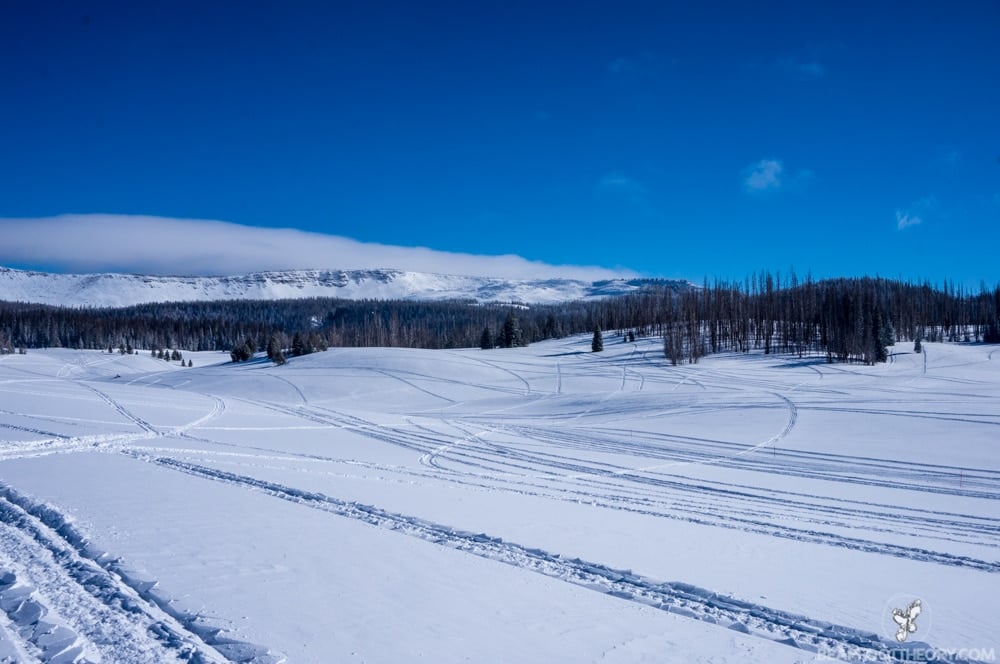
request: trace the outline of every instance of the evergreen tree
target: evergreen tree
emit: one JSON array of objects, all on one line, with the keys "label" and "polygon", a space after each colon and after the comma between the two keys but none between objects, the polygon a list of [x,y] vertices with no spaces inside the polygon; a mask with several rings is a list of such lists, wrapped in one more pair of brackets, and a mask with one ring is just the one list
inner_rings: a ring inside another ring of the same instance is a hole
[{"label": "evergreen tree", "polygon": [[231,357],[233,362],[238,362],[247,361],[253,358],[253,353],[250,348],[245,342],[233,348],[231,352]]},{"label": "evergreen tree", "polygon": [[480,339],[480,348],[484,350],[488,350],[494,348],[494,343],[492,335],[489,326],[483,327],[483,330]]},{"label": "evergreen tree", "polygon": [[522,332],[516,315],[513,309],[508,311],[502,329],[500,345],[505,348],[519,347],[525,345]]},{"label": "evergreen tree", "polygon": [[270,339],[267,346],[267,357],[273,362],[278,365],[283,365],[286,361],[283,351],[281,341],[277,334],[274,334]]},{"label": "evergreen tree", "polygon": [[543,338],[552,339],[558,339],[563,337],[562,327],[556,318],[552,313],[549,313],[546,318],[543,328]]},{"label": "evergreen tree", "polygon": [[293,356],[298,357],[306,354],[306,346],[301,334],[296,332],[293,337],[291,349]]},{"label": "evergreen tree", "polygon": [[281,342],[276,333],[270,337],[266,347],[266,352],[268,359],[273,361],[275,356],[281,349]]},{"label": "evergreen tree", "polygon": [[918,353],[918,354],[922,352],[922,347],[921,340],[918,335],[914,340],[914,353]]},{"label": "evergreen tree", "polygon": [[182,361],[182,354],[176,349],[174,349],[171,355],[171,359],[175,361]]},{"label": "evergreen tree", "polygon": [[592,352],[603,352],[603,338],[601,329],[599,325],[594,328],[592,343]]},{"label": "evergreen tree", "polygon": [[879,363],[888,361],[888,347],[894,343],[892,327],[890,322],[882,316],[881,308],[876,307],[872,319],[872,340],[874,344],[873,363]]}]

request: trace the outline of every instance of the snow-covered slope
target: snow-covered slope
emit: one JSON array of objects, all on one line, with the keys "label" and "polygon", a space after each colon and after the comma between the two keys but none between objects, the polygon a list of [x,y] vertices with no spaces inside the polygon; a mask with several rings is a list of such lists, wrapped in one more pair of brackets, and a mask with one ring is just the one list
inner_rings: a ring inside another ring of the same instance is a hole
[{"label": "snow-covered slope", "polygon": [[[608,334],[604,353],[591,353],[589,334],[504,350],[332,349],[273,366],[264,359],[234,365],[223,352],[188,353],[191,369],[149,356],[52,349],[0,357],[0,662],[211,663],[450,662],[856,662],[933,661],[997,661],[997,612],[990,601],[1000,594],[1000,454],[1000,348],[983,344],[925,344],[925,354],[894,346],[890,362],[876,366],[827,365],[823,358],[760,353],[711,355],[695,365],[669,366],[655,337],[628,344]],[[924,608],[903,643],[892,615],[918,599]]]},{"label": "snow-covered slope", "polygon": [[[600,298],[635,291],[653,282],[643,279],[620,279],[591,282],[567,279],[519,280],[410,272],[389,269],[344,271],[340,270],[304,270],[254,273],[240,276],[210,277],[156,276],[125,274],[58,274],[0,268],[0,300],[71,306],[116,307],[149,302],[330,297],[353,299],[420,299],[425,300],[470,299],[481,301],[515,301],[527,303],[552,303],[580,299]],[[686,282],[670,282],[679,287],[687,287]]]}]

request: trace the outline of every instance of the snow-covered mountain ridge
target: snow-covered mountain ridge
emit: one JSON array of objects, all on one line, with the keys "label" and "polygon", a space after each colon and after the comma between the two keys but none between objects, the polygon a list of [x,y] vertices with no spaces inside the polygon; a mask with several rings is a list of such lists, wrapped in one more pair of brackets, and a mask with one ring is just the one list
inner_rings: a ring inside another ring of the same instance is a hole
[{"label": "snow-covered mountain ridge", "polygon": [[595,299],[628,293],[659,283],[678,288],[690,287],[687,282],[643,279],[616,279],[591,282],[569,279],[523,280],[411,272],[389,269],[357,270],[300,270],[260,272],[237,276],[160,276],[109,273],[95,274],[57,274],[0,267],[0,301],[14,301],[63,306],[99,307],[117,307],[153,302],[251,299],[256,300],[331,297],[350,299],[392,299],[425,300],[468,299],[484,302],[503,301],[543,304],[583,299]]}]

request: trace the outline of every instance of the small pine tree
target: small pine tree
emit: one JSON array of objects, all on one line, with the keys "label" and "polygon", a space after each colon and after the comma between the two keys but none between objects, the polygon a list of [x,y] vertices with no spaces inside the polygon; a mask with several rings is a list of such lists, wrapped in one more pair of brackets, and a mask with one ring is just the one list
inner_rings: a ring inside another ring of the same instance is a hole
[{"label": "small pine tree", "polygon": [[484,350],[488,350],[494,348],[494,343],[492,334],[489,327],[487,325],[483,330],[480,340],[480,348]]},{"label": "small pine tree", "polygon": [[267,346],[267,357],[273,362],[278,365],[283,365],[286,361],[283,351],[281,341],[277,334],[274,334],[270,339]]},{"label": "small pine tree", "polygon": [[922,345],[921,340],[919,336],[917,336],[914,341],[914,353],[922,353]]},{"label": "small pine tree", "polygon": [[177,349],[174,349],[171,355],[171,359],[175,361],[181,361],[183,360],[182,355]]},{"label": "small pine tree", "polygon": [[235,347],[231,352],[231,357],[233,362],[238,362],[247,361],[253,358],[253,353],[250,348],[245,343]]},{"label": "small pine tree", "polygon": [[886,362],[888,359],[888,346],[893,345],[894,341],[894,332],[892,328],[891,323],[887,318],[884,318],[880,309],[876,307],[872,320],[872,326],[871,339],[873,346],[873,351],[868,360],[872,364]]},{"label": "small pine tree", "polygon": [[505,319],[500,337],[500,345],[505,348],[510,348],[528,345],[524,341],[523,334],[516,316],[512,308],[508,313]]},{"label": "small pine tree", "polygon": [[599,325],[595,327],[592,342],[592,352],[603,352],[603,338],[601,329]]},{"label": "small pine tree", "polygon": [[306,354],[306,345],[300,333],[296,332],[293,337],[291,349],[293,356],[298,357]]},{"label": "small pine tree", "polygon": [[266,347],[267,358],[273,361],[275,356],[281,349],[281,343],[276,333],[270,337]]}]

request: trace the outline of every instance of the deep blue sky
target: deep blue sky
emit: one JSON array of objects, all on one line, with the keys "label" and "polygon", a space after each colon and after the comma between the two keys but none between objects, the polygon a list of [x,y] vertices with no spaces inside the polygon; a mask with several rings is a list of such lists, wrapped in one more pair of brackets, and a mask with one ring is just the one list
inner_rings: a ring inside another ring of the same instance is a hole
[{"label": "deep blue sky", "polygon": [[[911,3],[415,2],[51,2],[4,0],[0,13],[0,217],[43,217],[67,213],[115,213],[223,220],[245,225],[298,228],[373,242],[479,254],[516,254],[546,263],[624,267],[650,275],[699,279],[704,275],[737,278],[762,267],[823,276],[867,274],[995,284],[1000,278],[1000,2]],[[38,267],[29,256],[5,263]]]}]

